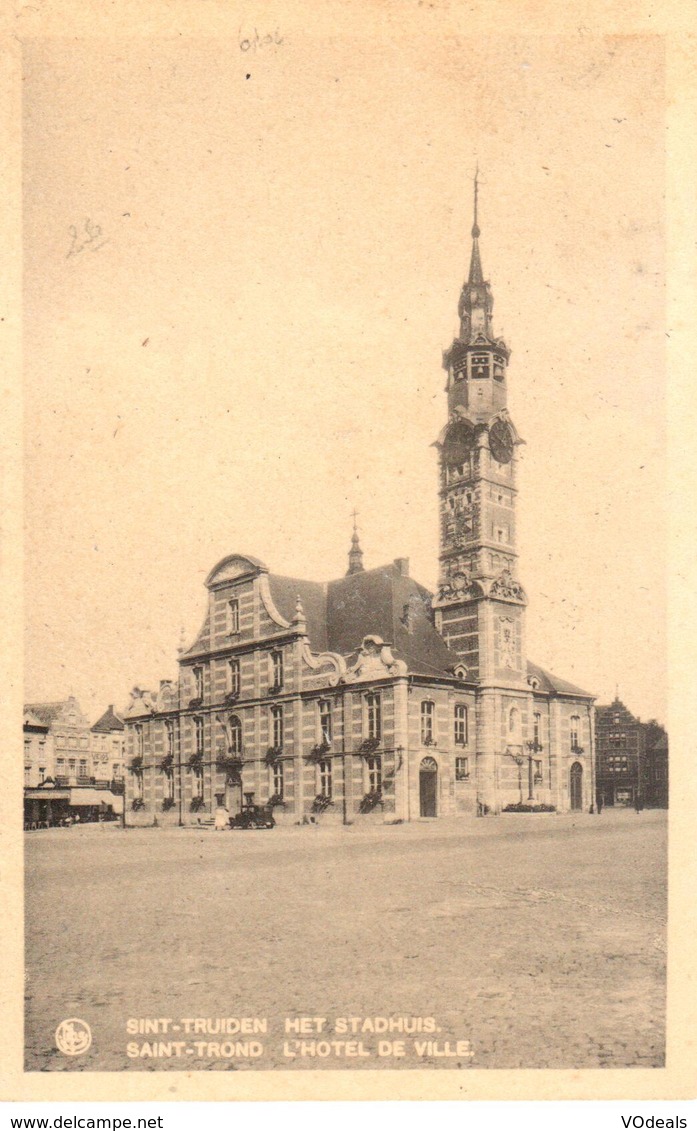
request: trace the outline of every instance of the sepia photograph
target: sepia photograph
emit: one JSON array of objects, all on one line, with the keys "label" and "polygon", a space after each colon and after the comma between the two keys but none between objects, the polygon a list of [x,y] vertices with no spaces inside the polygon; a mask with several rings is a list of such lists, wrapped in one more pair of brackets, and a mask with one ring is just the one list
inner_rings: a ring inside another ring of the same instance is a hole
[{"label": "sepia photograph", "polygon": [[479,1070],[666,1069],[669,774],[667,600],[666,52],[662,36],[576,30],[563,34],[416,34],[393,19],[330,28],[261,12],[222,34],[35,36],[22,42],[24,521],[24,1073],[333,1074],[403,1077],[416,1070],[465,1081]]}]

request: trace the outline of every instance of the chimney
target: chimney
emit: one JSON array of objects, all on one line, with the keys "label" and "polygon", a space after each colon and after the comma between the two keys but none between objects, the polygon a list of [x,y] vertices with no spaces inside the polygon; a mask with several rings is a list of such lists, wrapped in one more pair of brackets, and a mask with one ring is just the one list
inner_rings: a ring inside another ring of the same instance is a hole
[{"label": "chimney", "polygon": [[394,559],[394,563],[400,576],[409,578],[409,558],[402,558],[404,557]]}]

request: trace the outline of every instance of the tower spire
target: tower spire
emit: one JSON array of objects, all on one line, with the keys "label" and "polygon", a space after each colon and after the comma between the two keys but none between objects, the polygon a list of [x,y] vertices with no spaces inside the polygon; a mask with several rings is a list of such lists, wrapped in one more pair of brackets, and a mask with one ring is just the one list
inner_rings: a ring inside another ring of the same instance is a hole
[{"label": "tower spire", "polygon": [[477,166],[474,178],[474,200],[473,223],[471,234],[473,243],[472,248],[468,284],[481,284],[484,282],[478,241],[480,234],[480,229],[478,223],[478,164]]},{"label": "tower spire", "polygon": [[364,571],[363,560],[363,552],[360,546],[356,521],[358,512],[354,509],[352,513],[353,523],[353,531],[351,541],[351,548],[349,552],[349,564],[347,572],[347,576]]}]

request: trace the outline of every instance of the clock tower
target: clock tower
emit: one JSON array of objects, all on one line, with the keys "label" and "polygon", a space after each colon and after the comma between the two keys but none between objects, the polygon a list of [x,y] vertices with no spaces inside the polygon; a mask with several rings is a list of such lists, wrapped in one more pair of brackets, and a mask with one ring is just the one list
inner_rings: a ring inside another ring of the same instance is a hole
[{"label": "clock tower", "polygon": [[528,684],[524,618],[526,597],[518,578],[516,539],[516,450],[522,442],[507,409],[508,349],[503,339],[495,335],[492,322],[493,298],[489,283],[484,278],[479,247],[478,186],[475,176],[471,258],[468,277],[462,288],[458,310],[460,322],[458,335],[442,358],[447,375],[448,419],[437,440],[440,468],[440,577],[434,605],[437,628],[450,648],[461,657],[466,679],[477,684],[477,777],[482,804],[490,808],[490,799],[496,797],[497,760],[501,753],[524,743],[531,689]]}]

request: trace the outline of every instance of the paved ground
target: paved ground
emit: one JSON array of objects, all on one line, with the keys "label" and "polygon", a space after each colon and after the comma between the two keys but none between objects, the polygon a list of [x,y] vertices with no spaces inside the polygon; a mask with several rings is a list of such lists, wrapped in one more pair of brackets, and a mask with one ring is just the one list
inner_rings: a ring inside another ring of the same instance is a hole
[{"label": "paved ground", "polygon": [[[607,1068],[663,1065],[664,1038],[666,814],[604,811],[602,815],[519,816],[374,828],[291,828],[262,832],[121,829],[105,826],[27,833],[27,1070],[245,1070],[277,1068],[474,1067]],[[405,1058],[380,1060],[375,1057],[379,1035],[369,1030],[355,1037],[371,1055],[354,1059],[334,1045],[328,1058],[284,1058],[284,1017],[326,1017],[325,1030],[304,1040],[347,1040],[334,1030],[336,1018],[434,1018],[440,1032],[405,1035]],[[239,1036],[185,1036],[184,1018],[267,1018],[268,1033],[256,1038],[265,1050],[259,1059],[233,1047]],[[92,1027],[93,1045],[83,1056],[66,1057],[54,1049],[55,1026],[70,1016],[82,1018]],[[127,1019],[165,1018],[181,1028],[166,1035],[127,1035]],[[128,1058],[127,1041],[140,1053],[163,1041],[164,1056]],[[413,1042],[436,1038],[438,1046],[416,1050]]]}]

